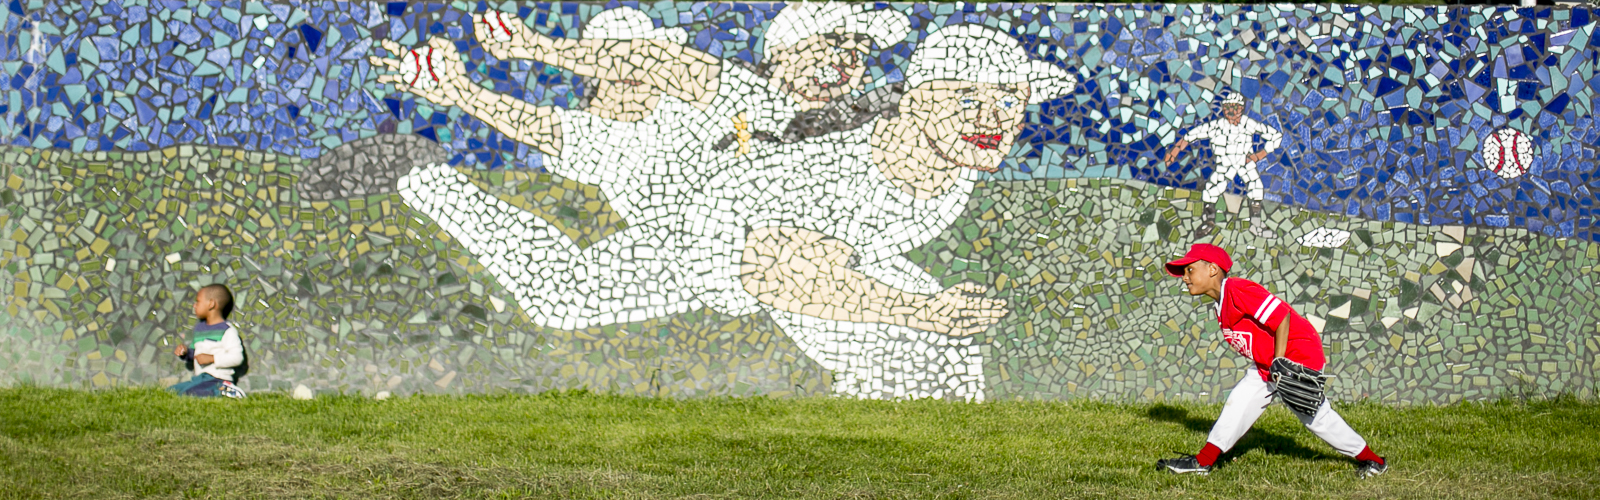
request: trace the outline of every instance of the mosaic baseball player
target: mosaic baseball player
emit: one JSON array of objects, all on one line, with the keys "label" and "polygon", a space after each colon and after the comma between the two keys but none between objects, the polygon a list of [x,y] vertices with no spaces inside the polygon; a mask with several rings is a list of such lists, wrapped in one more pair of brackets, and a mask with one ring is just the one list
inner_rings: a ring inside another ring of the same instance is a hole
[{"label": "mosaic baseball player", "polygon": [[929,34],[911,58],[897,112],[869,120],[858,128],[796,142],[754,142],[747,155],[723,155],[701,168],[712,174],[706,189],[649,209],[663,214],[579,251],[551,244],[556,233],[541,220],[484,193],[447,165],[420,167],[399,182],[408,205],[429,215],[480,259],[538,323],[568,329],[645,319],[709,306],[730,316],[767,312],[807,355],[838,376],[833,388],[841,394],[867,398],[934,397],[981,400],[985,388],[979,347],[972,336],[988,330],[1009,312],[1005,302],[985,297],[986,287],[971,282],[946,287],[902,255],[936,237],[964,212],[980,172],[993,172],[1009,152],[1026,117],[1025,106],[1058,97],[1074,88],[1077,79],[1063,67],[1029,58],[1019,42],[1003,32],[974,25],[956,25]]},{"label": "mosaic baseball player", "polygon": [[1178,474],[1208,474],[1220,455],[1230,449],[1248,430],[1277,395],[1305,426],[1339,452],[1357,460],[1357,475],[1364,478],[1383,474],[1388,469],[1385,460],[1373,452],[1362,437],[1334,411],[1324,393],[1322,370],[1325,360],[1321,339],[1315,328],[1288,305],[1258,284],[1241,278],[1228,277],[1233,262],[1226,251],[1214,245],[1194,244],[1185,256],[1166,264],[1167,271],[1185,282],[1189,295],[1206,295],[1217,302],[1217,318],[1223,337],[1229,345],[1254,363],[1231,392],[1219,417],[1199,454],[1159,460],[1157,466]]},{"label": "mosaic baseball player", "polygon": [[[1230,92],[1221,100],[1224,118],[1203,124],[1191,130],[1167,152],[1163,161],[1170,165],[1190,143],[1208,139],[1216,156],[1215,169],[1205,185],[1202,194],[1204,219],[1195,233],[1195,239],[1203,239],[1215,231],[1215,202],[1237,176],[1243,179],[1247,189],[1247,197],[1250,201],[1250,231],[1258,237],[1270,239],[1276,236],[1264,223],[1262,202],[1264,189],[1256,164],[1281,145],[1283,133],[1245,115],[1245,101],[1242,95]],[[1254,139],[1258,135],[1266,142],[1260,150],[1255,150]]]}]

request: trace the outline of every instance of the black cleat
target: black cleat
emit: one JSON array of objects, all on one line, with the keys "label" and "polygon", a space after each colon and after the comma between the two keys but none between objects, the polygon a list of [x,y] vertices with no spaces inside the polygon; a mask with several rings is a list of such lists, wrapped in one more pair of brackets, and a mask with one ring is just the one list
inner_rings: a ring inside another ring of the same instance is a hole
[{"label": "black cleat", "polygon": [[1158,460],[1157,465],[1158,469],[1164,468],[1169,471],[1175,474],[1187,474],[1208,475],[1212,468],[1211,466],[1201,466],[1195,456],[1191,455],[1183,455],[1177,458],[1165,459]]},{"label": "black cleat", "polygon": [[1380,462],[1367,460],[1363,460],[1358,462],[1356,471],[1359,478],[1370,478],[1384,474],[1388,468],[1386,462]]}]

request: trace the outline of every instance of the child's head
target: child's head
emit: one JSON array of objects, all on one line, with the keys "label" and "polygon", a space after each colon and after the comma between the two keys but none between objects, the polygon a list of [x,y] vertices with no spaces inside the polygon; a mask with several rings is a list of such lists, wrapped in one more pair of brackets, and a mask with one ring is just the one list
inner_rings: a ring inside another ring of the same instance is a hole
[{"label": "child's head", "polygon": [[201,320],[209,320],[215,318],[226,320],[230,316],[233,309],[233,296],[229,288],[222,284],[211,284],[200,289],[197,293],[194,305],[194,315]]},{"label": "child's head", "polygon": [[1181,278],[1188,287],[1188,292],[1192,295],[1200,295],[1219,290],[1223,279],[1227,277],[1233,263],[1226,251],[1215,245],[1201,243],[1192,245],[1191,249],[1181,258],[1167,263],[1166,268],[1170,275]]}]

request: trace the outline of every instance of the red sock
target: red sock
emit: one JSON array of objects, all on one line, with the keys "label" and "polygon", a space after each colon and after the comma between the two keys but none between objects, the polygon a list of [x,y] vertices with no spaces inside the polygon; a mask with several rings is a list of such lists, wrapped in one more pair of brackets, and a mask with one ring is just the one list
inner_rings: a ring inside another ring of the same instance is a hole
[{"label": "red sock", "polygon": [[1207,442],[1196,457],[1199,465],[1206,467],[1213,465],[1223,451],[1213,444]]},{"label": "red sock", "polygon": [[1358,460],[1372,461],[1380,464],[1384,464],[1384,459],[1376,454],[1368,447],[1364,447],[1362,451],[1355,457]]}]

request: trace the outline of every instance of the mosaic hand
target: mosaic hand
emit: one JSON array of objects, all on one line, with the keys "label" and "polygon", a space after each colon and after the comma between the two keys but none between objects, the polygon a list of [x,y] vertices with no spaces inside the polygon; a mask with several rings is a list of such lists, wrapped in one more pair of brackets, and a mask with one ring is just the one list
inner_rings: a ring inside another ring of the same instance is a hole
[{"label": "mosaic hand", "polygon": [[980,333],[997,323],[1009,313],[1006,301],[981,297],[989,288],[975,283],[962,283],[947,289],[921,302],[913,316],[910,326],[934,332],[960,336],[966,336]]},{"label": "mosaic hand", "polygon": [[474,37],[495,58],[505,60],[524,58],[529,55],[518,49],[532,49],[537,45],[531,32],[520,18],[508,13],[493,10],[472,16]]},{"label": "mosaic hand", "polygon": [[407,49],[390,40],[381,40],[382,47],[389,53],[390,57],[368,56],[374,66],[380,66],[394,72],[378,75],[378,82],[391,84],[399,91],[411,93],[441,106],[457,106],[471,103],[473,85],[466,74],[458,52],[449,40],[442,38],[432,38],[426,45]]}]

